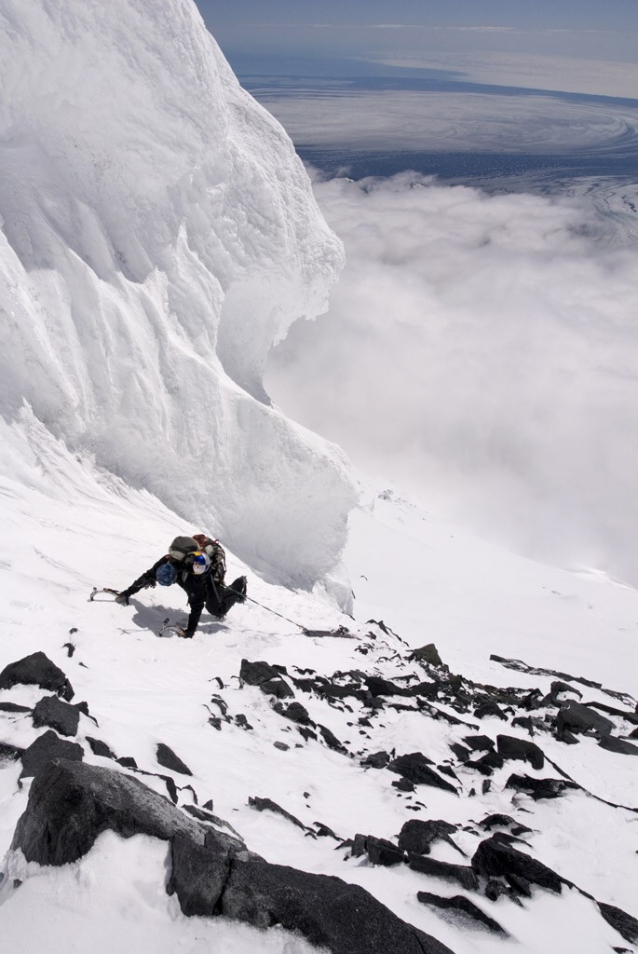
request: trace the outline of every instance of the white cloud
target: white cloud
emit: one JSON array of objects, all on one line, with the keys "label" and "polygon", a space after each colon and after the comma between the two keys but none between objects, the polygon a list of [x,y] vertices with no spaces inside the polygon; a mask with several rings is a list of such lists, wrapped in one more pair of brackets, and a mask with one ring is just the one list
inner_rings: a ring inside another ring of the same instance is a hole
[{"label": "white cloud", "polygon": [[[584,198],[551,199],[526,195],[489,196],[473,188],[442,186],[410,174],[391,180],[356,183],[341,179],[316,183],[316,193],[330,224],[346,243],[347,267],[333,294],[329,314],[312,324],[299,323],[273,355],[267,387],[286,412],[341,444],[357,463],[416,491],[428,505],[444,510],[480,531],[536,556],[562,563],[585,562],[638,582],[635,553],[638,536],[638,276],[632,247],[610,245],[610,220],[602,220]],[[631,228],[631,210],[611,191],[600,199],[618,203]]]}]

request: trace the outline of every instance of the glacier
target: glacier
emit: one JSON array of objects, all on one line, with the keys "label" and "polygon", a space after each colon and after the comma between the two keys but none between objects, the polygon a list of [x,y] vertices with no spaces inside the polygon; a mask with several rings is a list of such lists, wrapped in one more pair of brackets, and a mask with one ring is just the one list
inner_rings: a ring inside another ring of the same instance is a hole
[{"label": "glacier", "polygon": [[312,319],[325,309],[328,292],[342,265],[343,248],[320,214],[305,171],[285,131],[241,87],[190,0],[112,0],[5,0],[0,11],[0,368],[0,411],[8,423],[38,421],[67,447],[134,487],[147,490],[188,521],[204,526],[268,579],[308,589],[334,571],[346,538],[348,514],[357,495],[342,451],[286,419],[271,403],[261,381],[269,350],[298,318]]}]

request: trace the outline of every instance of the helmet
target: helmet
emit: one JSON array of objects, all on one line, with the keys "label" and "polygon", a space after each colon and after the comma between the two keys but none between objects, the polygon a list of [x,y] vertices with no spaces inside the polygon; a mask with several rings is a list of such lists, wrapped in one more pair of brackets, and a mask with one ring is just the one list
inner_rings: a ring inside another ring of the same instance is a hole
[{"label": "helmet", "polygon": [[177,574],[174,566],[170,562],[166,562],[161,564],[156,571],[156,579],[159,584],[165,586],[171,586],[176,580]]},{"label": "helmet", "polygon": [[207,554],[197,550],[193,555],[192,569],[195,575],[202,575],[210,568],[210,560]]}]

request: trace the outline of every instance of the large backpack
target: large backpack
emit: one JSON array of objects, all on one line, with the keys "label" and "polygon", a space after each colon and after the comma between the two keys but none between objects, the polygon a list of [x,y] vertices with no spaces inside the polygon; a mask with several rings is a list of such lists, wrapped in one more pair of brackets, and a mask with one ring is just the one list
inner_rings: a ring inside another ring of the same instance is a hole
[{"label": "large backpack", "polygon": [[168,554],[173,561],[180,563],[189,562],[188,558],[200,548],[196,540],[191,537],[185,536],[178,536],[172,542],[169,547]]}]

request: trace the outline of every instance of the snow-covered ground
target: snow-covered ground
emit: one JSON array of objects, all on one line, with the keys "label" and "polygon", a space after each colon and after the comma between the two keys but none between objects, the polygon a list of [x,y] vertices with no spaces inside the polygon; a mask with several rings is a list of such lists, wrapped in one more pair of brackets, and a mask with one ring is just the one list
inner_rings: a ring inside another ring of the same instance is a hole
[{"label": "snow-covered ground", "polygon": [[[294,692],[314,721],[328,727],[354,758],[302,738],[257,688],[238,684],[241,658],[284,665],[291,676],[307,668],[329,677],[356,669],[390,678],[420,670],[404,662],[408,648],[365,621],[382,620],[413,647],[433,641],[454,673],[498,686],[550,687],[553,678],[516,672],[488,659],[494,653],[601,682],[608,689],[638,695],[635,648],[638,596],[632,589],[592,574],[563,572],[535,564],[461,533],[392,495],[365,490],[363,506],[353,514],[346,560],[355,588],[355,621],[340,615],[325,597],[268,585],[229,553],[229,574],[246,572],[252,598],[308,628],[333,628],[345,623],[359,639],[307,638],[293,625],[250,602],[233,610],[222,624],[205,617],[193,641],[157,638],[162,620],[186,618],[180,589],[144,591],[126,609],[109,602],[87,602],[92,585],[124,587],[162,553],[175,533],[215,527],[190,527],[148,493],[135,491],[68,451],[36,427],[30,433],[31,459],[20,467],[5,454],[0,495],[2,585],[0,667],[40,649],[64,670],[95,721],[82,715],[78,737],[88,762],[117,767],[112,761],[92,755],[85,736],[99,737],[119,756],[132,756],[141,769],[172,774],[178,784],[191,783],[201,804],[212,797],[215,812],[269,861],[336,876],[362,885],[404,919],[438,938],[458,954],[502,950],[505,942],[475,928],[460,930],[415,900],[419,889],[454,896],[459,888],[408,869],[378,867],[335,848],[332,838],[312,839],[282,817],[248,807],[249,796],[269,797],[309,826],[320,821],[343,839],[362,833],[392,839],[410,817],[439,818],[467,827],[493,812],[513,814],[534,830],[528,838],[532,855],[599,900],[633,911],[637,816],[590,796],[630,807],[636,803],[634,759],[600,749],[592,737],[568,747],[547,734],[537,739],[545,754],[592,795],[572,791],[559,799],[537,802],[502,787],[517,762],[495,772],[490,792],[481,793],[481,776],[455,767],[463,796],[420,785],[415,795],[401,795],[391,784],[396,775],[361,767],[357,753],[396,749],[397,754],[422,751],[437,763],[450,759],[449,743],[467,735],[468,725],[529,739],[528,732],[489,717],[481,722],[467,714],[461,727],[386,707],[367,729],[356,720],[369,712],[356,699],[336,708],[312,693]],[[58,870],[26,866],[11,852],[5,861],[0,913],[4,943],[25,952],[74,950],[106,950],[103,932],[108,923],[111,939],[129,949],[242,952],[256,949],[301,954],[308,946],[281,931],[258,937],[246,927],[183,917],[175,899],[165,896],[167,846],[140,835],[128,843],[107,832],[84,860]],[[476,901],[515,939],[518,951],[558,950],[597,954],[622,941],[587,898],[566,888],[559,898],[540,889],[519,908],[508,899]],[[7,851],[31,783],[18,786],[19,763],[5,763],[0,771],[1,851]],[[1,712],[1,741],[25,748],[39,735],[29,714]],[[188,780],[157,766],[155,745],[167,743],[194,772]],[[0,691],[0,700],[32,706],[43,693],[35,686]],[[218,731],[208,720],[222,713],[213,696],[223,699],[231,719],[244,714],[253,730],[223,721]],[[588,700],[630,708],[602,692],[574,683]],[[461,829],[456,844],[471,856],[479,839]],[[461,856],[441,842],[432,857],[458,864]],[[380,639],[365,655],[360,652],[372,627]],[[148,775],[139,778],[165,795],[164,782]],[[533,771],[526,764],[524,772],[539,777],[556,776],[554,770]],[[193,804],[193,792],[183,789],[179,804]]]},{"label": "snow-covered ground", "polygon": [[[556,723],[559,705],[579,697],[603,712],[617,748],[628,748],[638,684],[635,648],[638,602],[635,589],[586,569],[569,572],[543,566],[472,537],[393,493],[356,481],[341,450],[297,425],[269,404],[261,379],[268,350],[294,320],[319,314],[341,262],[342,248],[316,208],[308,178],[283,130],[242,91],[189,0],[3,0],[0,20],[0,668],[40,651],[64,671],[82,708],[73,738],[86,764],[128,774],[179,805],[162,808],[183,820],[212,800],[214,815],[199,822],[237,832],[266,861],[360,885],[398,916],[462,954],[501,950],[597,954],[629,944],[602,916],[596,901],[635,913],[635,759],[603,748],[594,732],[559,742]],[[49,732],[33,712],[48,690],[19,681],[0,690],[0,935],[4,948],[24,954],[122,951],[310,954],[309,941],[276,925],[265,933],[221,917],[185,917],[176,896],[166,893],[172,858],[168,843],[138,833],[127,840],[107,829],[78,861],[57,866],[27,861],[13,835],[39,779],[20,778],[30,746]],[[157,637],[164,620],[184,622],[187,607],[180,588],[142,591],[125,607],[89,595],[95,585],[124,589],[165,552],[174,535],[200,531],[219,536],[228,549],[229,579],[245,573],[251,599],[220,622],[205,616],[193,640]],[[487,835],[485,815],[510,814],[526,851],[564,879],[560,895],[539,887],[490,901],[468,865]],[[445,819],[454,831],[420,859],[463,864],[471,889],[406,865],[378,866],[356,835],[395,841],[406,821]],[[243,660],[282,667],[304,725],[241,674]],[[543,769],[496,755],[493,767],[472,765],[465,742],[486,735],[488,747],[529,744],[533,736],[547,759]],[[499,923],[509,940],[421,903],[416,892],[463,897]],[[419,752],[438,769],[440,785],[412,784],[396,768],[362,763],[381,751],[387,759]],[[573,782],[560,797],[536,800],[525,792],[545,776]],[[410,649],[435,642],[443,663],[429,665],[410,659]],[[193,774],[158,763],[158,743],[169,746]],[[251,797],[269,799],[298,820],[250,804]],[[513,773],[526,774],[521,788],[507,787]]]}]

